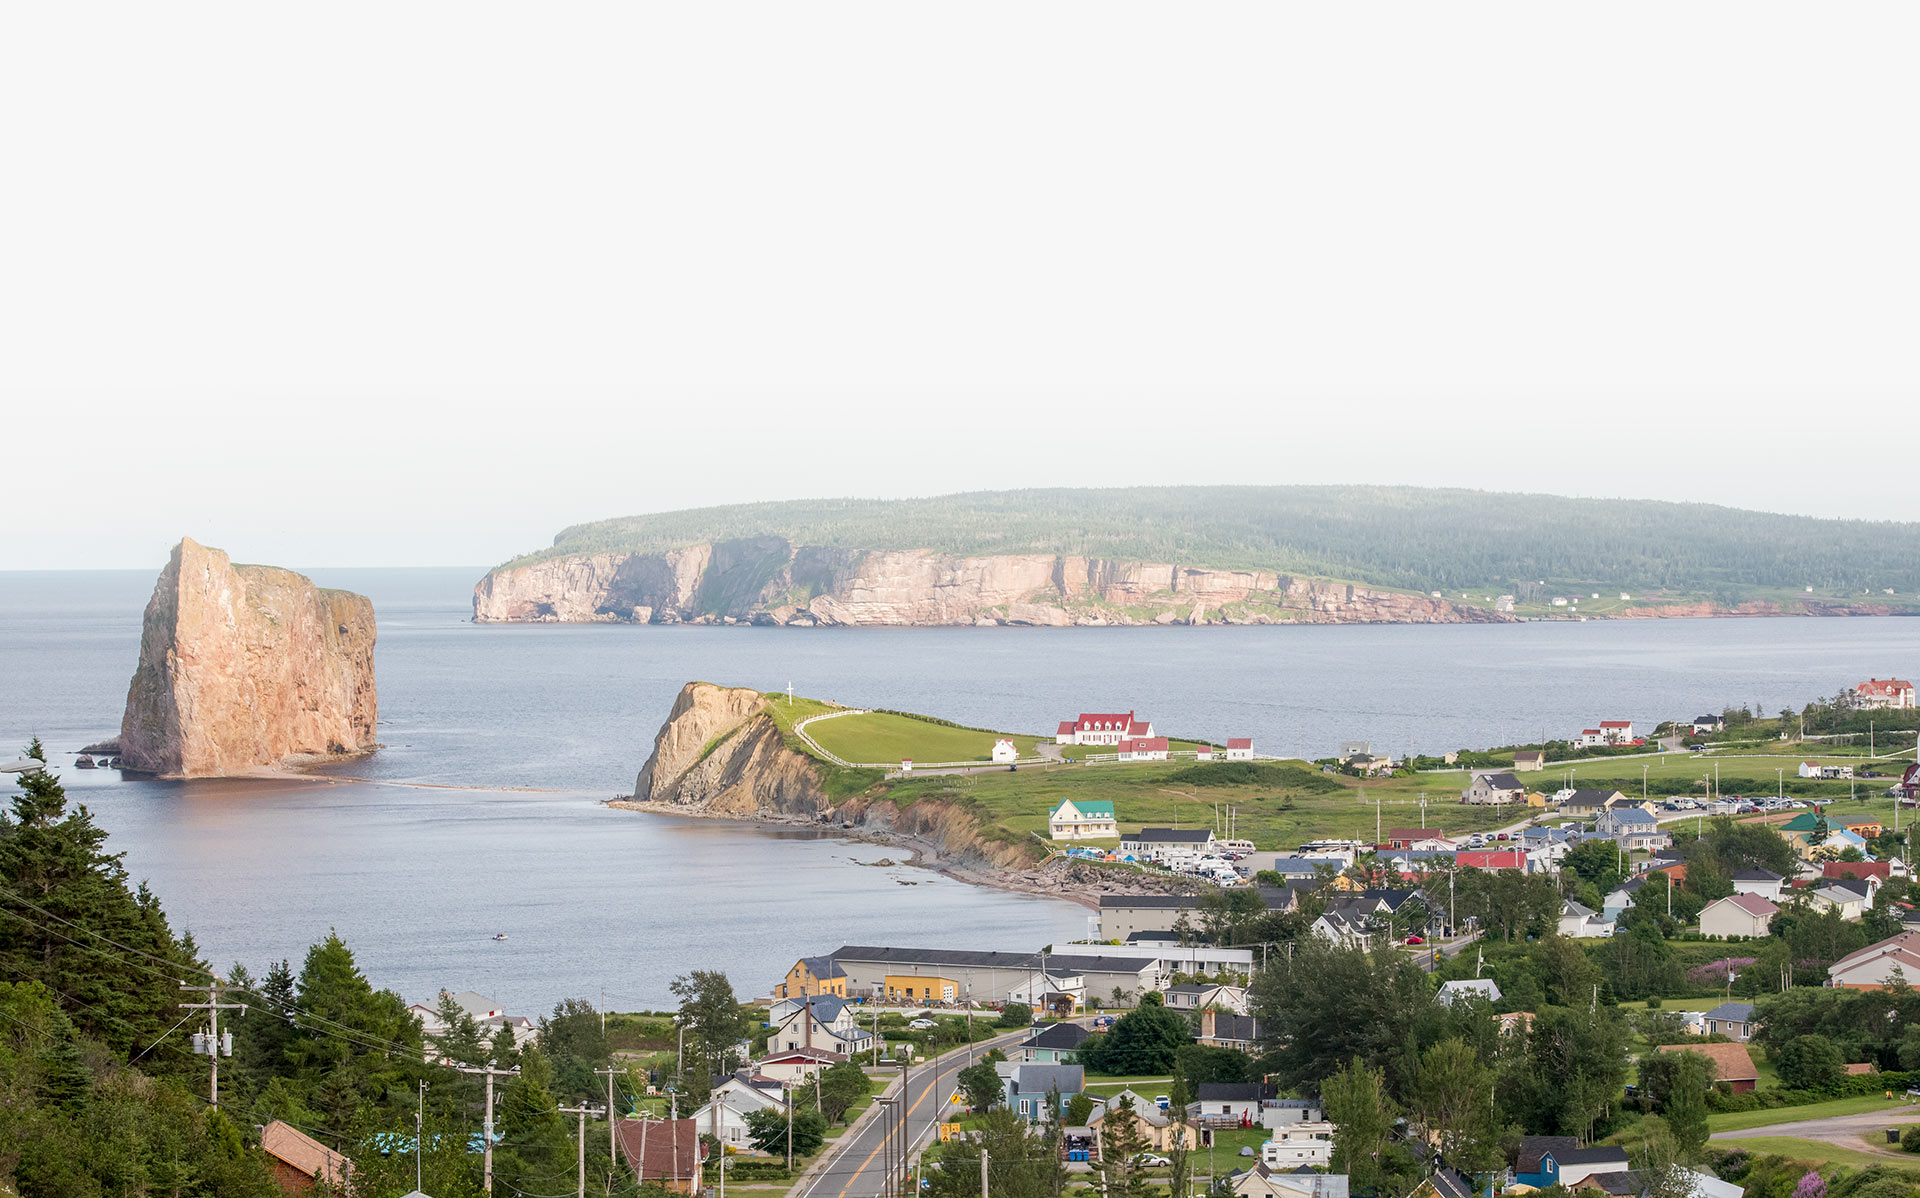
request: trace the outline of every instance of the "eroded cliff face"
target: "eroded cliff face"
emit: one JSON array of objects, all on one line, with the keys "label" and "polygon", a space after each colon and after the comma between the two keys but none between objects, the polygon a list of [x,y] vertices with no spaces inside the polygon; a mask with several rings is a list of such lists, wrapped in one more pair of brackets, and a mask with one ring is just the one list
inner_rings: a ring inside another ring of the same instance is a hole
[{"label": "eroded cliff face", "polygon": [[925,625],[1078,625],[1334,623],[1385,622],[1420,623],[1508,622],[1513,616],[1441,599],[1268,573],[1049,555],[954,556],[922,551],[860,551],[793,545],[779,538],[765,537],[690,547],[661,555],[599,555],[559,558],[491,572],[474,588],[475,621],[620,621],[644,623],[745,623],[808,626]]},{"label": "eroded cliff face", "polygon": [[371,600],[354,593],[319,588],[303,575],[270,566],[233,566],[226,553],[183,538],[160,575],[145,613],[139,661],[130,684],[121,733],[121,760],[127,767],[169,776],[200,777],[246,774],[296,758],[359,753],[374,748],[377,707],[374,670],[375,618]]},{"label": "eroded cliff face", "polygon": [[787,745],[760,692],[694,681],[682,689],[636,781],[633,802],[646,806],[728,818],[788,823],[830,823],[870,833],[911,837],[931,849],[944,865],[1012,870],[1033,864],[1036,854],[1028,844],[1000,840],[984,832],[978,819],[960,805],[932,798],[900,806],[883,797],[861,796],[835,806],[821,785],[818,765],[810,756]]}]

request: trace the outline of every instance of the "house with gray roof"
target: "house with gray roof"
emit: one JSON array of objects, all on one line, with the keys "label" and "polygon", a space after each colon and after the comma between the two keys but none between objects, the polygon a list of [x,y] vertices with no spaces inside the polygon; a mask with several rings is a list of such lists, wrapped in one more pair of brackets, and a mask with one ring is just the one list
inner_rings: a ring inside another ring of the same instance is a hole
[{"label": "house with gray roof", "polygon": [[[1069,1101],[1084,1090],[1084,1073],[1080,1065],[1017,1063],[1003,1073],[1003,1100],[1008,1109],[1024,1120],[1035,1121],[1044,1118],[1063,1118]],[[1059,1107],[1049,1112],[1050,1097],[1057,1092]]]},{"label": "house with gray roof", "polygon": [[1596,820],[1595,830],[1598,835],[1614,840],[1625,851],[1652,851],[1672,846],[1672,836],[1662,829],[1653,815],[1638,807],[1624,806],[1602,812]]},{"label": "house with gray roof", "polygon": [[1021,1061],[1042,1064],[1060,1064],[1071,1063],[1072,1055],[1092,1034],[1081,1023],[1061,1022],[1047,1025],[1012,1050]]}]

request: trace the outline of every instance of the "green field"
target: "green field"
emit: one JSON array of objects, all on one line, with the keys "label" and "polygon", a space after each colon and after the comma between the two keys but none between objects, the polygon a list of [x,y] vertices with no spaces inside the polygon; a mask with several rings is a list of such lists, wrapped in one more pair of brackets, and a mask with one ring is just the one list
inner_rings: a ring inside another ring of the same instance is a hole
[{"label": "green field", "polygon": [[1890,1100],[1878,1094],[1805,1105],[1753,1111],[1725,1112],[1708,1115],[1708,1124],[1711,1132],[1733,1131],[1782,1123],[1865,1113],[1885,1109],[1897,1109],[1906,1114],[1920,1114],[1920,1109],[1900,1096]]},{"label": "green field", "polygon": [[1002,735],[1011,735],[1022,757],[1032,756],[1039,737],[964,729],[947,724],[893,713],[871,712],[815,721],[804,730],[823,748],[849,761],[871,763],[896,763],[909,757],[917,762],[989,762],[995,740]]}]

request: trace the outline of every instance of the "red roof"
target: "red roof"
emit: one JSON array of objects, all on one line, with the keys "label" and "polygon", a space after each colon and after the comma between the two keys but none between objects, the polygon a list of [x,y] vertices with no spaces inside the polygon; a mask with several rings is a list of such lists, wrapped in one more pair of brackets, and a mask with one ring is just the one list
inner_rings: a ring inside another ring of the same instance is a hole
[{"label": "red roof", "polygon": [[1120,752],[1133,752],[1164,751],[1168,750],[1169,744],[1168,738],[1158,737],[1123,740],[1117,747]]},{"label": "red roof", "polygon": [[1828,862],[1823,867],[1823,877],[1831,879],[1844,879],[1850,876],[1863,880],[1871,877],[1886,880],[1891,878],[1891,861],[1877,862]]},{"label": "red roof", "polygon": [[1124,730],[1131,727],[1135,721],[1133,711],[1124,713],[1081,713],[1077,722],[1079,729],[1088,731],[1117,729]]},{"label": "red roof", "polygon": [[1251,749],[1252,745],[1252,738],[1229,738],[1226,743],[1227,749]]},{"label": "red roof", "polygon": [[1525,869],[1526,852],[1517,850],[1498,850],[1494,851],[1464,851],[1457,854],[1456,863],[1459,867],[1489,870],[1514,869]]},{"label": "red roof", "polygon": [[[698,1175],[700,1153],[697,1128],[693,1119],[665,1120],[645,1120],[629,1118],[620,1120],[614,1125],[629,1173],[637,1171],[644,1180],[690,1180]],[[644,1140],[644,1160],[640,1160]]]},{"label": "red roof", "polygon": [[1072,721],[1063,721],[1059,723],[1056,735],[1071,735],[1075,730],[1075,723]]},{"label": "red roof", "polygon": [[1600,729],[1594,728],[1592,729],[1584,729],[1581,734],[1584,736],[1600,735]]},{"label": "red roof", "polygon": [[1906,680],[1892,679],[1883,680],[1872,679],[1853,688],[1859,693],[1888,696],[1914,689],[1912,683]]},{"label": "red roof", "polygon": [[1780,910],[1778,906],[1760,895],[1749,893],[1739,893],[1721,900],[1732,904],[1752,915],[1770,917]]},{"label": "red roof", "polygon": [[1601,721],[1601,728],[1627,728],[1631,727],[1631,721]]}]

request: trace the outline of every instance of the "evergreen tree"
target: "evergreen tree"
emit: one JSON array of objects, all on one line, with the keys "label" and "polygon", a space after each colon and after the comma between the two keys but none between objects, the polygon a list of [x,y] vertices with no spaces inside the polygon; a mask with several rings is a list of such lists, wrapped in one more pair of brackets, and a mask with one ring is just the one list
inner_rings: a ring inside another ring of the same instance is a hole
[{"label": "evergreen tree", "polygon": [[497,1126],[501,1141],[495,1155],[496,1184],[503,1181],[517,1191],[541,1194],[543,1185],[552,1180],[574,1157],[571,1129],[552,1094],[553,1071],[538,1047],[529,1046],[521,1055],[518,1075],[507,1081],[500,1095]]},{"label": "evergreen tree", "polygon": [[[107,836],[84,805],[69,809],[63,786],[49,770],[20,774],[10,816],[0,814],[0,977],[10,981],[37,980],[46,986],[81,1033],[98,1039],[123,1056],[136,1052],[158,1039],[178,1020],[179,982],[207,977],[187,943],[174,937],[157,900],[143,887],[130,891],[120,854],[105,851]],[[147,1053],[147,1067],[180,1066],[189,1054],[183,1042],[169,1039]],[[30,758],[45,761],[37,739],[26,750]]]},{"label": "evergreen tree", "polygon": [[1101,1161],[1098,1167],[1102,1189],[1107,1198],[1145,1198],[1152,1188],[1150,1179],[1137,1158],[1150,1148],[1130,1095],[1123,1095],[1102,1121]]},{"label": "evergreen tree", "polygon": [[335,933],[310,948],[297,982],[297,1006],[284,1054],[289,1067],[292,1093],[330,1127],[346,1135],[369,1126],[379,1105],[412,1107],[415,1097],[414,1083],[423,1073],[423,1053],[418,1022],[407,1013],[404,1002],[390,991],[376,991],[357,967],[351,952]]}]

